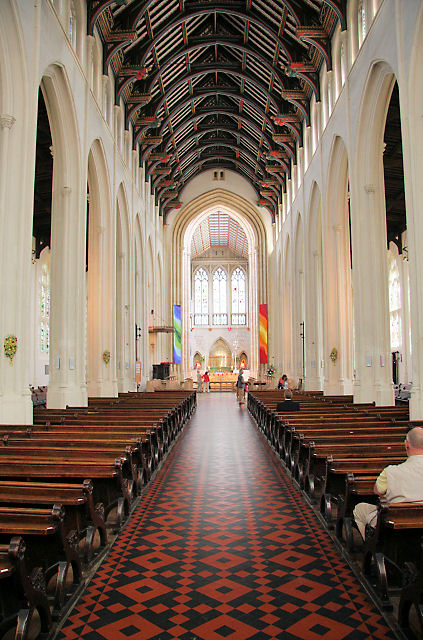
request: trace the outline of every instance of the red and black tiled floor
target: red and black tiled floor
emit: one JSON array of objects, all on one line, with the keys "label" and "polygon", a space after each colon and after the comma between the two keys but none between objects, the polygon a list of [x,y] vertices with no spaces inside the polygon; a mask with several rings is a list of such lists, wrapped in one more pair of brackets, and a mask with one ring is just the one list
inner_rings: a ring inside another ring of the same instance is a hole
[{"label": "red and black tiled floor", "polygon": [[59,640],[175,640],[264,640],[280,638],[286,640],[392,639],[396,637],[371,603],[309,508],[267,450],[245,409],[240,409],[232,394],[211,394],[199,397],[197,411],[115,544],[58,635]]}]

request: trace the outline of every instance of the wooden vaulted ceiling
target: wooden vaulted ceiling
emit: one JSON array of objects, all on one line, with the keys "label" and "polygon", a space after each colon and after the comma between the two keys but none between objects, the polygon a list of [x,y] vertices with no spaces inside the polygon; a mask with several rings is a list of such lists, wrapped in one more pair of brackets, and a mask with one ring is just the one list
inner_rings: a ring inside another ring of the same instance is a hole
[{"label": "wooden vaulted ceiling", "polygon": [[228,247],[235,253],[245,258],[248,258],[248,241],[245,233],[240,224],[226,213],[221,211],[216,211],[200,222],[197,226],[194,232],[191,245],[191,257],[194,258],[200,255],[212,247]]},{"label": "wooden vaulted ceiling", "polygon": [[152,189],[162,215],[179,206],[180,192],[191,178],[209,169],[231,169],[245,176],[256,190],[258,204],[265,206],[275,215],[290,172],[291,160],[295,163],[297,148],[302,146],[302,121],[309,123],[309,102],[313,94],[320,100],[319,72],[323,62],[332,69],[330,39],[338,21],[345,30],[346,0],[88,0],[88,27],[91,34],[97,28],[103,43],[103,72],[108,73],[112,68],[115,78],[115,104],[123,100],[127,128],[131,122],[134,128],[134,145],[140,143],[140,162],[146,166],[146,176],[152,176]]}]

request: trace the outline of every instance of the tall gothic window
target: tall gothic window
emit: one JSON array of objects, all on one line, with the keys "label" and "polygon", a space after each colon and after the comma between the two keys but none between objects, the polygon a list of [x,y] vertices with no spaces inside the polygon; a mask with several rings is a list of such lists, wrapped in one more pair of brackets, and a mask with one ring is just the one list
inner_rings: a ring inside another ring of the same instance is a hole
[{"label": "tall gothic window", "polygon": [[345,85],[346,73],[346,60],[344,43],[341,43],[340,52],[340,56],[341,76],[341,86]]},{"label": "tall gothic window", "polygon": [[69,22],[69,38],[70,42],[75,49],[76,45],[76,14],[73,0],[72,0],[70,5]]},{"label": "tall gothic window", "polygon": [[358,34],[359,46],[360,48],[366,36],[367,31],[366,16],[366,8],[364,0],[360,0],[358,7]]},{"label": "tall gothic window", "polygon": [[228,324],[227,294],[227,273],[220,267],[214,272],[213,279],[213,325],[224,325]]},{"label": "tall gothic window", "polygon": [[49,270],[48,264],[44,264],[41,270],[40,285],[40,351],[47,356],[49,352],[49,328],[50,306],[50,293]]},{"label": "tall gothic window", "polygon": [[246,279],[245,272],[239,267],[233,271],[231,279],[231,312],[232,324],[237,325],[246,325]]},{"label": "tall gothic window", "polygon": [[401,311],[401,294],[400,275],[396,261],[393,259],[391,263],[389,274],[389,301],[390,323],[391,351],[400,351],[402,346],[402,334]]},{"label": "tall gothic window", "polygon": [[194,279],[194,325],[208,325],[208,308],[209,304],[208,297],[208,276],[206,272],[203,268],[199,268],[195,274]]}]

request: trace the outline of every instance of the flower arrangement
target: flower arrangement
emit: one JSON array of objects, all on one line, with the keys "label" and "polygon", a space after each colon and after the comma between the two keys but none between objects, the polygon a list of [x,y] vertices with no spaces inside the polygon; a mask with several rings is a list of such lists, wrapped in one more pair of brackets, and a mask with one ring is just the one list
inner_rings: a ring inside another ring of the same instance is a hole
[{"label": "flower arrangement", "polygon": [[267,370],[267,375],[272,377],[275,373],[275,368],[273,364],[271,364]]},{"label": "flower arrangement", "polygon": [[107,366],[110,361],[111,355],[109,350],[105,350],[102,355],[103,362],[104,362]]},{"label": "flower arrangement", "polygon": [[335,365],[335,363],[338,357],[338,352],[336,348],[334,347],[331,352],[330,354],[330,358]]},{"label": "flower arrangement", "polygon": [[9,360],[10,364],[13,364],[13,359],[17,351],[17,336],[10,334],[4,338],[4,351],[5,355]]}]

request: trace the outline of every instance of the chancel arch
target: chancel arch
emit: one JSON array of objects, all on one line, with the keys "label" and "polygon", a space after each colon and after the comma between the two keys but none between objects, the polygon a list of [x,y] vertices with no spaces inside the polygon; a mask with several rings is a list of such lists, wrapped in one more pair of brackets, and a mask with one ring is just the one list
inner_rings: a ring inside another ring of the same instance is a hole
[{"label": "chancel arch", "polygon": [[[185,375],[190,372],[191,359],[189,355],[189,348],[191,335],[191,307],[190,298],[192,289],[191,276],[191,245],[195,228],[215,211],[222,211],[239,224],[246,236],[248,247],[248,269],[249,273],[247,294],[248,300],[247,310],[249,321],[248,344],[245,348],[251,354],[249,365],[254,372],[259,372],[258,351],[258,303],[267,303],[267,234],[265,226],[256,208],[247,200],[238,195],[222,189],[215,189],[195,198],[182,209],[175,220],[172,231],[173,242],[172,269],[173,274],[172,287],[173,304],[182,304],[182,371]],[[228,299],[230,294],[230,274],[228,274]],[[234,333],[225,328],[231,335],[231,342],[237,339],[232,337]]]}]

